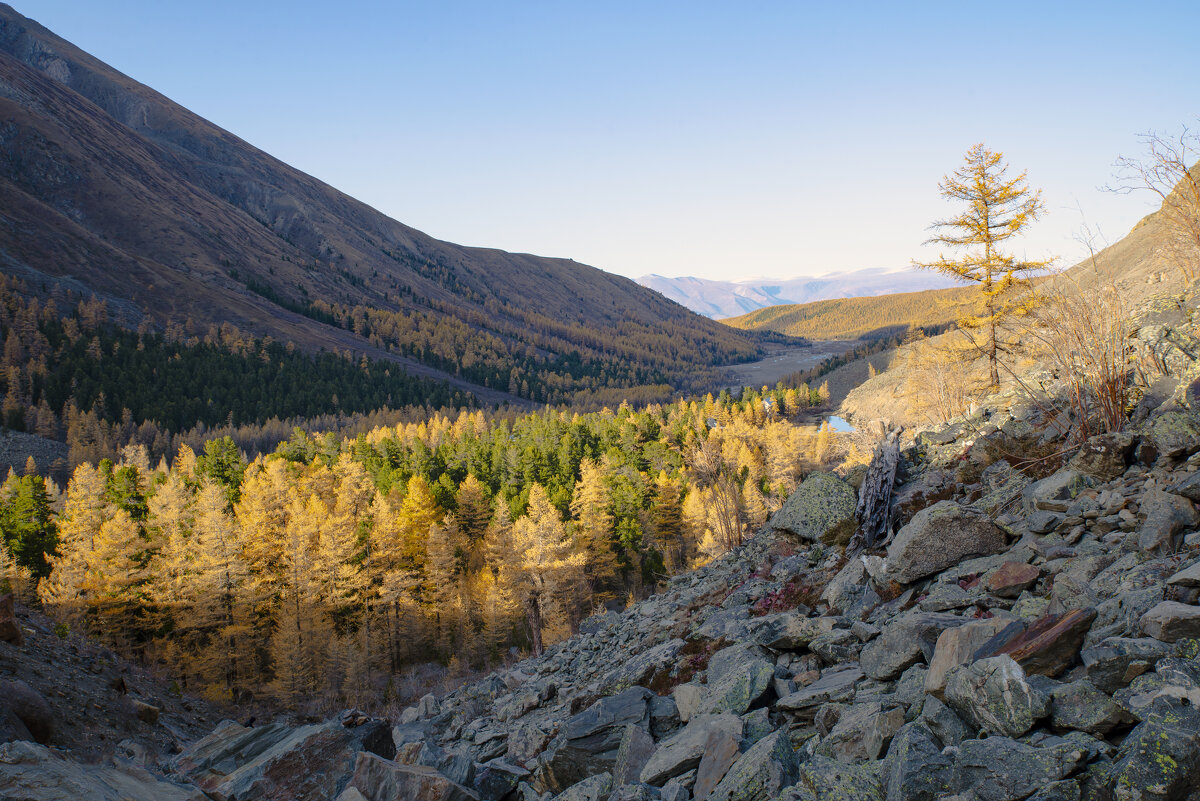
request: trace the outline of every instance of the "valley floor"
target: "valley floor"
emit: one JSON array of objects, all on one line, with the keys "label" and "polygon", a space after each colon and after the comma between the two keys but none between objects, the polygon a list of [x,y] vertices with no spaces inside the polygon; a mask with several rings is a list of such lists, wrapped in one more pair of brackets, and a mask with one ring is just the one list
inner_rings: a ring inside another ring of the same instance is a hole
[{"label": "valley floor", "polygon": [[758,361],[729,366],[723,369],[723,379],[729,383],[722,388],[736,390],[746,386],[757,388],[765,385],[772,386],[785,377],[793,373],[810,370],[829,358],[841,356],[862,344],[861,340],[816,341],[805,347],[778,347],[770,351],[766,357]]}]

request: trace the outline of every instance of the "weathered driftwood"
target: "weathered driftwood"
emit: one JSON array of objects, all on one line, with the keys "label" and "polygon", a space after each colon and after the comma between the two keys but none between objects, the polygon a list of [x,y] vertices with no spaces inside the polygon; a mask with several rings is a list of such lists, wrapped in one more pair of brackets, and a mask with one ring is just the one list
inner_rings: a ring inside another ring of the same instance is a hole
[{"label": "weathered driftwood", "polygon": [[900,438],[902,429],[897,429],[888,433],[877,447],[863,482],[855,515],[857,528],[847,550],[851,552],[872,547],[886,539],[890,529],[892,494],[900,457]]}]

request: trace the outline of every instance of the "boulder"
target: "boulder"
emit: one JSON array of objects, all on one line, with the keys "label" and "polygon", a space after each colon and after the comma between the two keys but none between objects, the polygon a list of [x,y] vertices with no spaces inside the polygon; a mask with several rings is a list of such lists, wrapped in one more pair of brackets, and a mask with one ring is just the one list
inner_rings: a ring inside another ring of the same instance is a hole
[{"label": "boulder", "polygon": [[963,722],[953,711],[934,695],[927,695],[922,706],[918,719],[935,737],[943,747],[955,746],[964,740],[972,738],[976,733],[969,730]]},{"label": "boulder", "polygon": [[1174,494],[1182,496],[1196,503],[1200,503],[1200,472],[1194,472],[1186,475],[1168,490]]},{"label": "boulder", "polygon": [[756,644],[775,650],[799,650],[809,645],[815,637],[833,631],[835,620],[831,617],[808,618],[796,612],[790,611],[759,617],[750,623],[750,636]]},{"label": "boulder", "polygon": [[20,646],[23,642],[23,635],[19,621],[16,616],[14,606],[14,597],[11,592],[0,596],[0,641],[8,642]]},{"label": "boulder", "polygon": [[530,774],[525,768],[497,759],[480,765],[475,773],[473,788],[482,801],[501,801],[509,796]]},{"label": "boulder", "polygon": [[1175,642],[1184,638],[1200,638],[1200,606],[1185,604],[1174,601],[1162,601],[1141,617],[1140,623],[1142,634],[1164,642]]},{"label": "boulder", "polygon": [[707,801],[770,801],[778,797],[783,789],[795,783],[799,776],[799,762],[784,731],[779,730],[753,744],[751,748],[741,755],[707,797]]},{"label": "boulder", "polygon": [[1073,610],[1064,614],[1048,615],[1031,622],[1025,630],[1002,645],[996,642],[985,645],[979,652],[980,657],[1006,654],[1018,663],[1026,674],[1036,674],[1054,677],[1066,670],[1076,659],[1086,635],[1096,617],[1096,611],[1090,608]]},{"label": "boulder", "polygon": [[1102,481],[1110,481],[1123,475],[1129,463],[1135,443],[1134,437],[1129,433],[1119,432],[1094,436],[1086,440],[1069,462],[1068,467],[1080,473],[1092,476]]},{"label": "boulder", "polygon": [[1143,551],[1160,555],[1168,555],[1180,550],[1184,530],[1200,524],[1200,516],[1191,500],[1154,487],[1143,494],[1140,501],[1140,510],[1145,519],[1138,532],[1138,545]]},{"label": "boulder", "polygon": [[1050,712],[1050,698],[1030,684],[1020,666],[1010,656],[998,656],[979,660],[968,666],[954,669],[948,677],[945,692],[946,703],[966,722],[977,730],[1013,737],[1021,737]]},{"label": "boulder", "polygon": [[550,747],[551,754],[544,764],[543,779],[549,788],[560,791],[592,775],[602,772],[611,772],[615,767],[618,753],[628,725],[636,725],[648,731],[650,722],[649,700],[654,694],[642,687],[634,687],[618,694],[600,699],[583,711],[567,720],[558,736]]},{"label": "boulder", "polygon": [[982,512],[962,506],[952,501],[942,501],[918,512],[897,534],[887,552],[888,576],[901,584],[910,583],[937,573],[967,558],[998,553],[1005,548],[1004,532]]},{"label": "boulder", "polygon": [[901,728],[894,738],[882,767],[881,780],[884,786],[887,801],[931,801],[944,797],[950,789],[952,762],[943,752],[941,746],[930,731],[921,723],[910,723]]},{"label": "boulder", "polygon": [[1005,642],[1025,630],[1022,623],[998,617],[987,619],[973,620],[952,628],[945,629],[938,637],[926,676],[925,692],[942,697],[948,672],[953,668],[969,664],[974,661],[977,652],[986,644],[998,639]]},{"label": "boulder", "polygon": [[700,684],[686,683],[676,686],[672,691],[672,697],[675,702],[680,722],[687,723],[692,715],[698,707],[704,695],[704,689]]},{"label": "boulder", "polygon": [[1159,660],[1155,672],[1144,674],[1133,680],[1128,687],[1117,691],[1114,695],[1114,701],[1138,720],[1143,720],[1152,714],[1152,707],[1159,698],[1178,700],[1193,706],[1200,706],[1200,662],[1172,657]]},{"label": "boulder", "polygon": [[43,696],[21,679],[0,682],[0,708],[5,714],[15,717],[24,727],[32,739],[41,744],[48,744],[53,736],[55,729],[53,711]]},{"label": "boulder", "polygon": [[741,740],[743,724],[739,717],[729,714],[693,717],[681,731],[659,745],[641,772],[640,782],[660,787],[668,780],[698,767],[704,754],[710,736],[714,730],[722,730]]},{"label": "boulder", "polygon": [[1050,692],[1051,702],[1051,723],[1056,730],[1068,729],[1082,731],[1102,738],[1115,728],[1132,722],[1131,717],[1108,695],[1102,692],[1084,678],[1078,681],[1056,687]]},{"label": "boulder", "polygon": [[1016,801],[1027,798],[1040,788],[1067,777],[1083,768],[1087,761],[1087,752],[1068,743],[1042,747],[1037,747],[1005,737],[992,736],[985,739],[966,740],[959,745],[951,782],[954,792],[974,792],[971,797],[980,801]]},{"label": "boulder", "polygon": [[922,612],[908,612],[894,620],[885,627],[880,635],[865,646],[860,654],[860,665],[866,675],[879,680],[890,680],[898,677],[904,670],[913,665],[932,658],[939,635],[947,629],[959,626],[966,622],[962,617],[950,614]]},{"label": "boulder", "polygon": [[251,728],[243,727],[232,721],[225,721],[213,732],[181,753],[174,761],[175,770],[215,797],[236,798],[273,797],[316,800],[334,796],[356,769],[356,756],[361,748],[361,729],[345,728],[337,719],[323,723],[294,727],[281,723]]},{"label": "boulder", "polygon": [[1087,679],[1101,691],[1110,694],[1132,682],[1136,677],[1153,669],[1158,661],[1170,655],[1171,646],[1152,638],[1134,638],[1112,637],[1082,651],[1081,655]]},{"label": "boulder", "polygon": [[208,801],[209,797],[194,787],[185,787],[159,778],[137,766],[114,764],[110,765],[84,764],[68,759],[44,746],[27,741],[0,743],[0,798],[28,801],[192,801]]},{"label": "boulder", "polygon": [[840,479],[830,474],[817,472],[809,475],[788,498],[778,512],[773,515],[768,525],[773,529],[787,532],[805,541],[819,541],[830,531],[839,525],[852,520],[857,503],[857,495],[854,489]]},{"label": "boulder", "polygon": [[673,639],[620,661],[619,665],[600,680],[599,690],[601,695],[612,695],[633,687],[643,686],[648,683],[655,674],[664,668],[672,667],[677,661],[678,652],[686,645],[683,639]]},{"label": "boulder", "polygon": [[989,575],[987,581],[988,591],[1000,598],[1016,598],[1024,591],[1031,588],[1037,581],[1040,576],[1040,570],[1036,567],[1023,562],[1010,561],[1004,563]]},{"label": "boulder", "polygon": [[[402,765],[362,751],[358,755],[348,787],[354,788],[368,801],[392,801],[396,799],[409,799],[413,801],[478,801],[478,795],[455,783],[432,768],[418,765]],[[264,793],[260,796],[235,796],[239,798],[261,797],[271,798],[288,796]]]}]

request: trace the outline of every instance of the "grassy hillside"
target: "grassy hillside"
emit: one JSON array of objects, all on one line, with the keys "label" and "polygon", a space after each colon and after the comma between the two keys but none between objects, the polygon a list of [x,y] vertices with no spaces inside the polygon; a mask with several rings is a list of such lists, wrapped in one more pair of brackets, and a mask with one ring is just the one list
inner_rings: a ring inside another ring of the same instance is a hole
[{"label": "grassy hillside", "polygon": [[914,327],[941,327],[978,312],[978,291],[974,286],[877,296],[828,300],[804,304],[768,307],[748,314],[721,321],[736,328],[755,331],[768,331],[817,339],[849,339],[894,336]]}]

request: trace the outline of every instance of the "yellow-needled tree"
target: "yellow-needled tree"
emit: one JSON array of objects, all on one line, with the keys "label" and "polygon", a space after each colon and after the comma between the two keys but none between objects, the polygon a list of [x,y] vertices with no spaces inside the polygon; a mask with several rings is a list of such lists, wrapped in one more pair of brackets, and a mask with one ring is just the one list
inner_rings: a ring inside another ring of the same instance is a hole
[{"label": "yellow-needled tree", "polygon": [[956,260],[940,254],[936,262],[913,262],[916,267],[935,270],[978,286],[985,309],[981,315],[959,321],[959,325],[989,363],[989,376],[993,388],[999,385],[998,365],[1004,346],[998,335],[998,325],[1005,317],[1023,307],[1012,299],[1015,290],[1028,284],[1027,274],[1046,268],[1050,261],[1025,261],[1003,251],[1000,247],[1022,232],[1045,212],[1040,190],[1028,188],[1025,171],[1011,178],[1002,153],[990,151],[981,142],[968,149],[963,166],[938,183],[942,197],[965,205],[964,211],[930,226],[938,233],[925,242],[966,251]]}]

